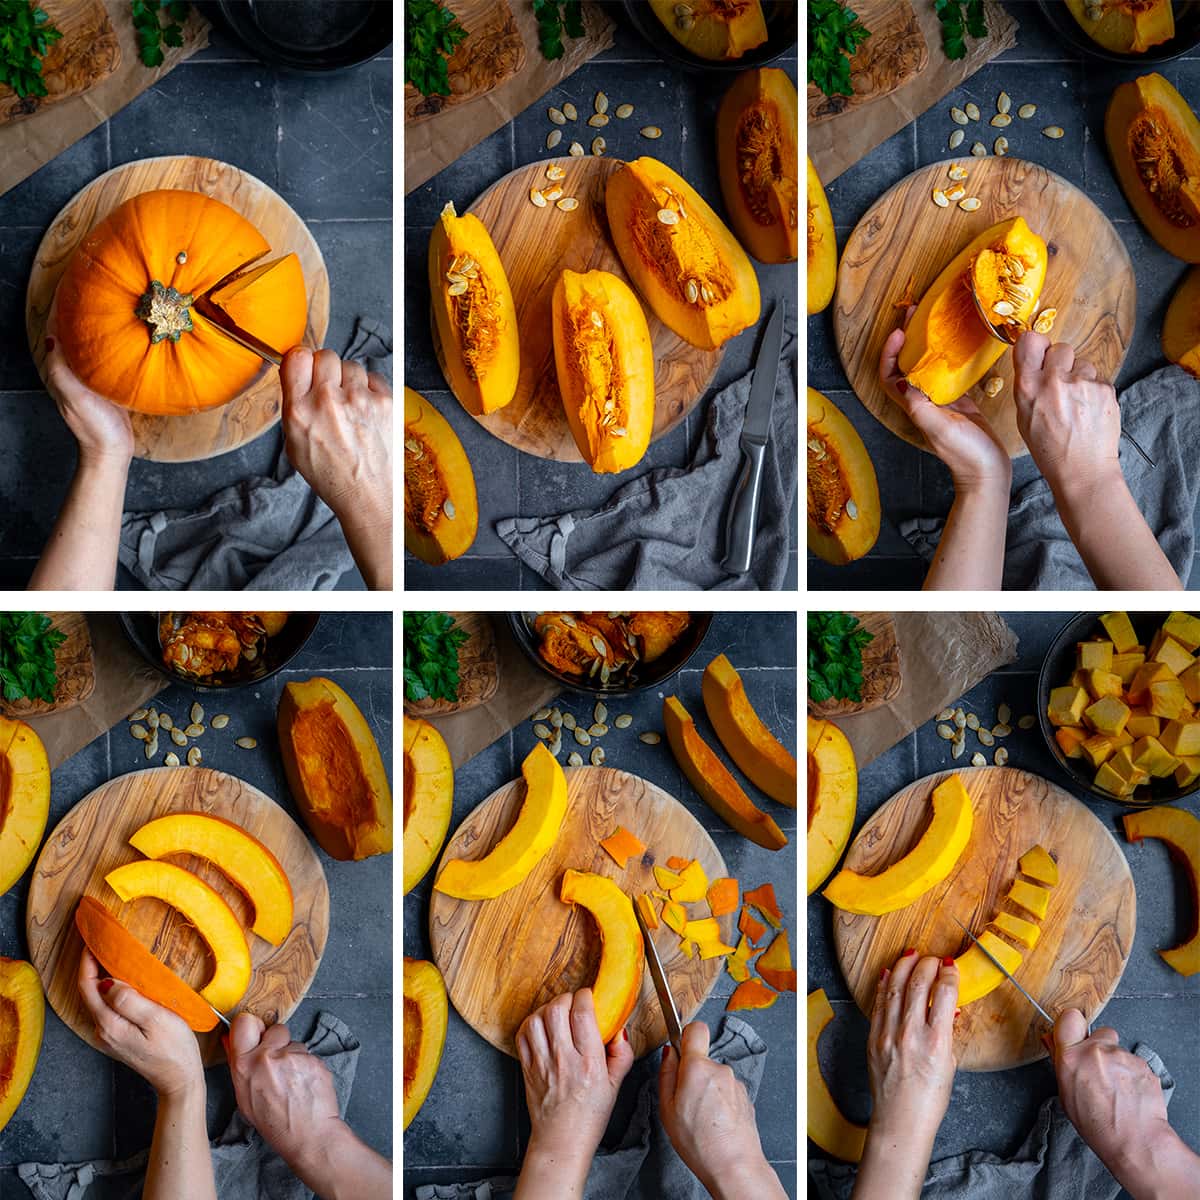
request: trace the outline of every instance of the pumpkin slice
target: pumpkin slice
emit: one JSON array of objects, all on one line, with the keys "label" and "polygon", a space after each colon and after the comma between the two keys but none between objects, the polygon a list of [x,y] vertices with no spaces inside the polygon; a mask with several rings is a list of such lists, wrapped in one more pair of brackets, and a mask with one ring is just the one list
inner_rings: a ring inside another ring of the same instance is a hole
[{"label": "pumpkin slice", "polygon": [[200,993],[217,1010],[226,1014],[237,1005],[249,986],[252,968],[246,936],[227,902],[214,890],[196,876],[172,863],[144,860],[126,864],[111,871],[105,877],[107,883],[124,903],[151,896],[179,910],[208,946],[215,963],[212,977]]},{"label": "pumpkin slice", "polygon": [[452,859],[445,863],[434,884],[434,890],[465,900],[492,899],[522,882],[556,840],[567,810],[568,796],[565,776],[559,763],[540,741],[523,761],[522,772],[526,786],[526,796],[513,826],[485,856],[475,860]]},{"label": "pumpkin slice", "polygon": [[1123,816],[1124,831],[1129,842],[1137,842],[1144,838],[1157,838],[1165,843],[1173,858],[1177,858],[1185,870],[1192,899],[1193,911],[1190,934],[1175,948],[1159,951],[1161,957],[1176,971],[1187,978],[1200,972],[1200,819],[1186,810],[1170,806],[1157,806]]},{"label": "pumpkin slice", "polygon": [[602,876],[568,869],[564,874],[560,890],[560,899],[565,903],[579,904],[591,913],[598,926],[601,945],[599,966],[592,987],[595,1011],[602,1041],[607,1044],[624,1026],[636,1005],[642,982],[644,962],[644,941],[629,898],[612,880]]},{"label": "pumpkin slice", "polygon": [[724,765],[699,734],[693,720],[676,696],[669,696],[664,699],[663,715],[668,741],[678,764],[689,781],[706,803],[734,829],[748,839],[769,850],[778,850],[787,844],[787,838],[772,818],[753,804]]},{"label": "pumpkin slice", "polygon": [[782,928],[783,915],[775,896],[773,884],[766,883],[746,892],[743,897],[745,904],[753,906],[766,920],[773,928],[777,930]]},{"label": "pumpkin slice", "polygon": [[679,887],[682,882],[682,876],[675,871],[661,866],[655,866],[652,870],[659,887],[670,893],[674,888]]},{"label": "pumpkin slice", "polygon": [[207,1032],[215,1027],[218,1019],[209,1003],[157,958],[102,905],[93,898],[85,896],[80,901],[75,914],[75,924],[85,944],[103,968],[113,978],[128,983],[148,998],[177,1014],[196,1032]]},{"label": "pumpkin slice", "polygon": [[425,875],[436,859],[446,838],[452,810],[454,775],[448,747],[441,735],[430,722],[403,716],[403,858],[404,894],[408,894]]},{"label": "pumpkin slice", "polygon": [[669,929],[683,937],[688,921],[686,911],[681,903],[672,900],[668,900],[663,903],[662,914],[662,919]]},{"label": "pumpkin slice", "polygon": [[[1175,27],[1172,0],[1106,0],[1098,5],[1092,0],[1065,0],[1068,9],[1086,35],[1103,48],[1117,54],[1131,54],[1142,53],[1174,37]],[[1101,14],[1098,20],[1089,14],[1098,8]]]},{"label": "pumpkin slice", "polygon": [[1011,974],[1022,964],[1023,956],[1016,949],[996,936],[986,928],[979,937],[979,945],[973,942],[955,961],[959,974],[958,1004],[960,1008],[985,996],[1001,984],[1006,979],[1000,969],[991,962],[981,949],[980,944]]},{"label": "pumpkin slice", "polygon": [[693,943],[689,940],[685,938],[680,940],[680,950],[684,957],[691,959],[695,957],[695,948]]},{"label": "pumpkin slice", "polygon": [[680,874],[680,883],[671,889],[671,898],[680,903],[691,903],[704,899],[708,884],[707,877],[699,861],[692,861]]},{"label": "pumpkin slice", "polygon": [[1006,898],[1035,916],[1040,921],[1044,919],[1047,912],[1050,893],[1047,889],[1039,885],[1031,884],[1023,880],[1016,880],[1008,891]]},{"label": "pumpkin slice", "polygon": [[1195,267],[1188,272],[1169,304],[1162,328],[1162,347],[1165,356],[1195,377],[1200,378],[1200,267]]},{"label": "pumpkin slice", "polygon": [[0,1132],[4,1129],[20,1104],[32,1079],[40,1053],[44,1029],[45,1002],[41,982],[35,968],[28,962],[0,957]]},{"label": "pumpkin slice", "polygon": [[738,882],[735,878],[723,877],[712,881],[709,885],[707,891],[707,899],[712,917],[719,917],[736,911],[738,907],[739,891]]},{"label": "pumpkin slice", "polygon": [[300,343],[304,332],[304,324],[298,324],[296,304],[280,305],[279,300],[282,295],[305,298],[307,294],[301,265],[297,256],[291,253],[281,258],[246,270],[208,296],[209,302],[226,313],[239,327],[284,354]]},{"label": "pumpkin slice", "polygon": [[756,962],[756,969],[764,981],[778,991],[796,991],[796,982],[797,974],[793,966],[787,930],[782,930],[776,935],[768,949],[759,956]]},{"label": "pumpkin slice", "polygon": [[836,1104],[820,1069],[818,1046],[821,1035],[835,1015],[823,988],[809,994],[807,1001],[807,1135],[814,1143],[827,1153],[848,1162],[861,1162],[866,1139],[867,1129],[848,1120]]},{"label": "pumpkin slice", "polygon": [[915,846],[902,858],[875,876],[863,876],[844,867],[822,892],[830,902],[846,911],[869,915],[880,915],[905,907],[946,878],[959,860],[969,841],[973,824],[973,810],[969,796],[958,775],[951,775],[938,784],[931,799],[931,821]]},{"label": "pumpkin slice", "polygon": [[608,837],[600,841],[600,845],[613,860],[620,869],[624,870],[630,857],[640,857],[646,850],[645,844],[633,834],[622,826],[618,826],[617,830]]},{"label": "pumpkin slice", "polygon": [[1019,858],[1018,865],[1021,872],[1033,880],[1051,887],[1056,886],[1059,880],[1059,872],[1057,864],[1048,851],[1040,845],[1036,845]]},{"label": "pumpkin slice", "polygon": [[666,31],[690,52],[702,58],[714,61],[736,59],[767,41],[768,34],[761,0],[691,0],[684,15],[675,0],[650,0],[650,7]]},{"label": "pumpkin slice", "polygon": [[48,817],[51,792],[51,772],[45,749],[39,737],[29,725],[0,715],[0,894],[7,892],[22,876],[36,854],[42,839]]},{"label": "pumpkin slice", "polygon": [[808,715],[807,721],[807,776],[808,798],[807,855],[807,894],[811,895],[826,879],[840,860],[850,837],[857,808],[857,767],[851,743],[834,723]]},{"label": "pumpkin slice", "polygon": [[774,800],[791,808],[797,805],[797,767],[795,759],[765,726],[748,698],[742,679],[724,654],[720,654],[709,663],[703,675],[702,696],[707,714],[723,746],[735,763],[752,782]]},{"label": "pumpkin slice", "polygon": [[821,180],[810,158],[807,159],[807,311],[809,315],[823,311],[830,303],[835,292],[838,260],[835,228],[830,208]]},{"label": "pumpkin slice", "polygon": [[881,519],[879,492],[874,466],[858,432],[832,401],[810,386],[807,391],[807,545],[813,553],[831,565],[845,565],[867,554],[877,540]]},{"label": "pumpkin slice", "polygon": [[284,868],[266,846],[233,822],[204,813],[173,813],[146,823],[129,838],[130,844],[149,859],[161,859],[173,854],[192,854],[212,863],[249,898],[254,909],[253,931],[272,945],[279,946],[291,931],[293,916],[293,894]]},{"label": "pumpkin slice", "polygon": [[991,923],[997,931],[1018,942],[1027,949],[1034,949],[1040,937],[1040,927],[1034,923],[1004,911],[999,911]]},{"label": "pumpkin slice", "polygon": [[425,1101],[431,1089],[439,1067],[444,1047],[448,1020],[448,1005],[446,989],[441,975],[434,963],[405,957],[403,985],[403,1128],[407,1129]]},{"label": "pumpkin slice", "polygon": [[779,997],[779,993],[774,991],[758,980],[751,977],[737,986],[726,1005],[726,1011],[732,1012],[747,1009],[758,1009],[770,1007]]},{"label": "pumpkin slice", "polygon": [[635,906],[641,914],[647,928],[653,930],[659,928],[659,920],[652,899],[644,894],[639,894],[634,899]]}]

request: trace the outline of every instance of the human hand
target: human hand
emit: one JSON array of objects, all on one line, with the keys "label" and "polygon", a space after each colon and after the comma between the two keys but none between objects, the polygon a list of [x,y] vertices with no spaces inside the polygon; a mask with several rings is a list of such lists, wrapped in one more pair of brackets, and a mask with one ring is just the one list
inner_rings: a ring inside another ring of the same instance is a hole
[{"label": "human hand", "polygon": [[1030,331],[1021,335],[1014,349],[1014,390],[1019,430],[1038,467],[1057,496],[1061,487],[1089,488],[1121,475],[1118,457],[1121,423],[1115,390],[1110,384],[1097,381],[1097,370],[1090,362],[1076,359],[1073,349],[1065,343],[1054,344],[1044,335]]},{"label": "human hand", "polygon": [[950,469],[957,491],[980,485],[1000,485],[1006,492],[1011,484],[1011,461],[1010,456],[973,400],[966,396],[947,406],[937,406],[924,393],[908,384],[898,365],[898,359],[905,341],[907,326],[916,308],[909,308],[902,327],[892,331],[882,347],[879,366],[880,380],[889,396],[899,405],[929,444],[931,450]]},{"label": "human hand", "polygon": [[601,1041],[591,989],[585,988],[573,993],[563,993],[527,1016],[516,1037],[531,1125],[530,1152],[560,1161],[569,1160],[585,1174],[610,1118],[618,1091],[634,1060],[624,1029],[607,1046]]},{"label": "human hand", "polygon": [[99,1039],[113,1056],[143,1077],[162,1098],[184,1092],[193,1087],[203,1087],[203,1069],[196,1036],[178,1015],[146,998],[131,986],[123,982],[101,977],[99,965],[86,946],[81,953],[77,977],[78,987],[85,1006],[93,1019]]},{"label": "human hand", "polygon": [[679,1057],[670,1046],[664,1047],[658,1082],[660,1118],[676,1152],[713,1196],[771,1195],[780,1185],[766,1162],[759,1139],[754,1109],[746,1089],[729,1066],[712,1061],[708,1056],[710,1034],[706,1023],[695,1021],[684,1027]]}]

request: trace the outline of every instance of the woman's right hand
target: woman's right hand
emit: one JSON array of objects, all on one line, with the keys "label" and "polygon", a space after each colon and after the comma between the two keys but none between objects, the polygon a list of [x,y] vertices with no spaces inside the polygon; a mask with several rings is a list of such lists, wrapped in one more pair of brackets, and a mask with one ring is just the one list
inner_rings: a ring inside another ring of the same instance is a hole
[{"label": "woman's right hand", "polygon": [[81,997],[95,1024],[97,1035],[110,1054],[145,1078],[161,1098],[178,1094],[203,1084],[203,1068],[197,1040],[191,1029],[178,1015],[146,998],[133,987],[123,982],[101,977],[98,962],[85,947],[81,954],[77,979]]}]

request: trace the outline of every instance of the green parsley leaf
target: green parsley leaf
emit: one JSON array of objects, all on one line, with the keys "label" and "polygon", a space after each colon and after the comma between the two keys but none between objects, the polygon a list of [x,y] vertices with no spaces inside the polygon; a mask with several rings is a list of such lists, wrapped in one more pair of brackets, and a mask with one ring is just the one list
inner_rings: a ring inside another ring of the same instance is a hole
[{"label": "green parsley leaf", "polygon": [[808,80],[828,96],[852,94],[850,60],[860,46],[870,36],[870,32],[844,0],[808,0]]},{"label": "green parsley leaf", "polygon": [[451,95],[447,64],[457,45],[467,37],[467,32],[461,25],[453,12],[437,0],[406,0],[405,47],[405,63],[406,81],[411,84],[424,96],[438,95],[447,96]]},{"label": "green parsley leaf", "polygon": [[862,649],[874,638],[870,632],[860,627],[858,619],[850,614],[837,612],[809,613],[807,621],[808,641],[807,679],[809,698],[818,704],[831,699],[861,701],[862,675]]},{"label": "green parsley leaf", "polygon": [[43,613],[0,613],[0,688],[6,701],[31,700],[54,701],[57,678],[55,651],[65,640],[63,632],[52,628],[50,618]]},{"label": "green parsley leaf", "polygon": [[7,84],[21,98],[46,96],[47,91],[42,72],[44,58],[50,46],[62,37],[61,31],[49,23],[49,14],[27,0],[0,0],[0,83]]},{"label": "green parsley leaf", "polygon": [[467,631],[457,627],[449,614],[438,612],[409,612],[404,614],[404,647],[403,670],[405,697],[412,702],[429,698],[453,701],[458,699],[459,677],[458,649],[469,637]]}]

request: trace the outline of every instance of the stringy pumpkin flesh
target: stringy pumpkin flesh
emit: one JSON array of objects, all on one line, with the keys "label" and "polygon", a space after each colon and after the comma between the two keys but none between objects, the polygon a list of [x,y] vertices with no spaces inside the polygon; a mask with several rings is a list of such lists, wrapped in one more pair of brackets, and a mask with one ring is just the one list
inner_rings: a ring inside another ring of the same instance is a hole
[{"label": "stringy pumpkin flesh", "polygon": [[442,511],[449,492],[437,466],[436,454],[428,442],[413,427],[405,427],[405,519],[425,533],[431,533]]},{"label": "stringy pumpkin flesh", "polygon": [[807,459],[808,519],[816,524],[825,533],[832,534],[837,527],[851,493],[842,474],[836,453],[813,426],[809,426]]},{"label": "stringy pumpkin flesh", "polygon": [[1189,229],[1198,224],[1197,199],[1185,198],[1185,185],[1190,181],[1200,181],[1200,156],[1191,144],[1177,139],[1177,127],[1163,109],[1153,106],[1140,113],[1131,126],[1129,133],[1130,150],[1143,184],[1164,219],[1181,229]]},{"label": "stringy pumpkin flesh", "polygon": [[[778,111],[773,105],[756,107],[747,113],[739,126],[737,136],[737,152],[740,189],[748,209],[759,224],[771,227],[779,216],[794,230],[798,224],[797,166],[793,161],[789,168],[784,158],[784,145],[792,145],[784,136]],[[786,198],[782,213],[775,214],[772,188],[783,188]],[[809,209],[810,260],[812,255],[813,215]]]}]

